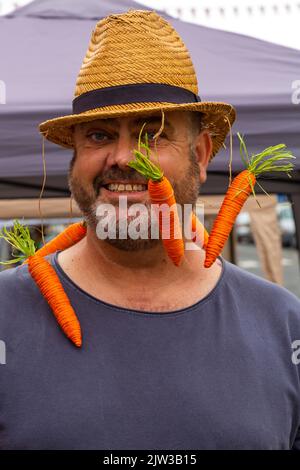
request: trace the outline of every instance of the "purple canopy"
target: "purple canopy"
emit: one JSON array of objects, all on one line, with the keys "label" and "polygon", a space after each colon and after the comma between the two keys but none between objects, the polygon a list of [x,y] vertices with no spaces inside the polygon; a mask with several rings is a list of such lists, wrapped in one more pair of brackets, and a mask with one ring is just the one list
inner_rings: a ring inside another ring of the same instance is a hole
[{"label": "purple canopy", "polygon": [[[111,13],[125,12],[130,8],[143,9],[147,8],[129,0],[37,0],[0,20],[1,67],[0,78],[6,85],[6,104],[0,104],[0,198],[23,197],[36,197],[39,193],[42,180],[42,139],[38,132],[38,124],[46,119],[70,113],[76,78],[88,45],[91,33],[97,20]],[[272,192],[287,192],[300,201],[300,105],[292,104],[292,81],[299,79],[300,61],[300,52],[295,50],[240,35],[186,23],[163,14],[173,25],[183,39],[189,50],[197,72],[201,100],[225,101],[233,104],[237,110],[237,120],[233,130],[244,133],[249,150],[255,152],[268,146],[283,142],[297,155],[298,172],[291,181],[281,175],[264,182],[265,189]],[[44,197],[68,195],[66,176],[71,152],[46,141],[47,183]],[[228,183],[228,171],[229,153],[228,149],[219,153],[210,165],[208,179],[203,188],[203,193],[223,193]],[[235,137],[233,170],[238,172],[242,167]]]}]

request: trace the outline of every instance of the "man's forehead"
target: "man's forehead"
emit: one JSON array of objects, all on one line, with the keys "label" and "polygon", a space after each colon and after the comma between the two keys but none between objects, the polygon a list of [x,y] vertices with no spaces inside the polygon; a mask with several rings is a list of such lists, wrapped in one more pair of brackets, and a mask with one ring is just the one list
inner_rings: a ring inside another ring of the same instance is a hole
[{"label": "man's forehead", "polygon": [[[122,122],[126,120],[129,125],[142,126],[145,122],[150,124],[151,123],[161,125],[162,121],[162,113],[156,113],[149,115],[142,115],[130,117],[127,116],[125,117],[95,119],[91,121],[80,123],[79,126],[83,128],[93,125],[108,125],[112,126],[116,128],[120,127]],[[165,114],[164,121],[164,127],[168,127],[172,130],[174,127],[171,122],[173,120]]]}]

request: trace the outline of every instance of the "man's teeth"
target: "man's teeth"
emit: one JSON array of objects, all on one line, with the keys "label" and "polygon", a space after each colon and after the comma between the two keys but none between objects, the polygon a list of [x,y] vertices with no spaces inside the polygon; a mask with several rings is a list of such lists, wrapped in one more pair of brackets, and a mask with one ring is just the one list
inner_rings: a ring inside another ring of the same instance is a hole
[{"label": "man's teeth", "polygon": [[107,186],[108,190],[113,191],[121,192],[122,191],[143,191],[147,190],[147,186],[146,185],[138,184],[132,184],[134,185],[128,184],[108,184]]}]

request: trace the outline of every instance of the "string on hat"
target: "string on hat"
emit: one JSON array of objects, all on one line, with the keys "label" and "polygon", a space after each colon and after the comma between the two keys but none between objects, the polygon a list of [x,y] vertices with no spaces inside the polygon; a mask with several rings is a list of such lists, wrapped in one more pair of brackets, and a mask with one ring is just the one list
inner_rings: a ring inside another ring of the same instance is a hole
[{"label": "string on hat", "polygon": [[233,142],[232,129],[230,121],[226,115],[224,118],[224,120],[228,122],[230,137],[230,151],[229,168],[229,185],[228,185],[229,187],[232,181],[232,170],[233,152]]},{"label": "string on hat", "polygon": [[70,224],[73,218],[73,203],[72,194],[70,195],[69,204],[69,222]]},{"label": "string on hat", "polygon": [[[43,133],[42,136],[42,152],[43,172],[43,179],[41,191],[39,197],[38,204],[39,216],[41,220],[41,230],[42,242],[44,246],[45,244],[44,231],[44,224],[42,212],[41,207],[41,200],[43,196],[44,191],[46,182],[46,176],[47,178],[46,171],[45,148],[45,136]],[[47,138],[48,132],[48,131],[46,131],[46,136]]]},{"label": "string on hat", "polygon": [[164,108],[160,108],[162,115],[161,119],[161,124],[160,128],[156,134],[154,135],[154,139],[155,155],[157,159],[158,164],[159,162],[159,161],[157,149],[157,140],[158,138],[161,134],[163,132],[165,119],[165,115],[163,109]]}]

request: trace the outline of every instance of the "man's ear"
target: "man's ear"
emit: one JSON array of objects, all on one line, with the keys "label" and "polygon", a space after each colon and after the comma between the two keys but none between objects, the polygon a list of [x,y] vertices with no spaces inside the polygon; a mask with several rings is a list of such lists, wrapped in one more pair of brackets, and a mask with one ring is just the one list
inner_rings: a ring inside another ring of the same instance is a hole
[{"label": "man's ear", "polygon": [[209,130],[202,130],[198,135],[195,140],[194,146],[196,159],[198,163],[200,172],[200,183],[203,184],[207,178],[207,174],[206,170],[211,156],[213,147],[212,140]]}]

